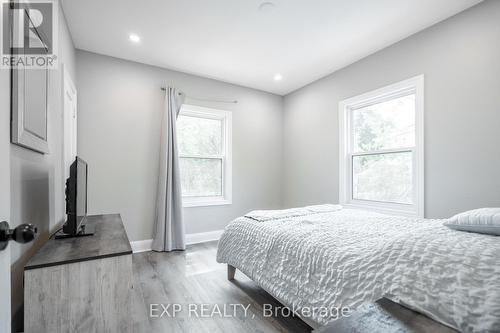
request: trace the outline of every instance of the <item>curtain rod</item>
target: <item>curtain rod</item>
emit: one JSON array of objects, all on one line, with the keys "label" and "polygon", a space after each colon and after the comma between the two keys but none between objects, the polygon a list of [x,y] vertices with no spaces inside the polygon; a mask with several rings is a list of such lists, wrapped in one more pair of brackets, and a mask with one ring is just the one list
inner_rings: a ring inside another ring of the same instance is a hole
[{"label": "curtain rod", "polygon": [[[182,94],[186,95],[186,98],[200,101],[204,101],[222,103],[226,103],[235,104],[239,102],[236,100],[231,100],[215,99],[211,99],[188,96],[184,92],[180,92],[177,94],[182,95]],[[167,91],[165,87],[161,87],[162,92],[163,91]]]}]

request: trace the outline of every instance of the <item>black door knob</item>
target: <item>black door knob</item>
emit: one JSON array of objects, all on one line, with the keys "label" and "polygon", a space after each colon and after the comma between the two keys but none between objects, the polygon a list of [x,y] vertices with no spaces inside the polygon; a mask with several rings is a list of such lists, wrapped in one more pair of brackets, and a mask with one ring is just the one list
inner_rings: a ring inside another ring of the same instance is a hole
[{"label": "black door knob", "polygon": [[27,243],[31,241],[35,238],[37,231],[36,225],[28,224],[22,224],[18,226],[14,229],[10,229],[9,224],[5,221],[0,223],[0,251],[6,248],[10,240],[13,240],[19,243]]}]

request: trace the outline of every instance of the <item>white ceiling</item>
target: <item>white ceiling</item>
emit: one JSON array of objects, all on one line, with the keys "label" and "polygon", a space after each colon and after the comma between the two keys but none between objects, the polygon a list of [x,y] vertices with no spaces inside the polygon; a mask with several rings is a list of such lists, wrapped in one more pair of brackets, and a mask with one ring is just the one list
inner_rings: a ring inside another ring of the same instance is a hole
[{"label": "white ceiling", "polygon": [[[284,95],[307,84],[476,4],[481,0],[263,0],[62,0],[63,8],[76,48],[185,72]],[[266,10],[259,10],[259,5],[266,1],[272,1],[276,6]],[[130,42],[129,37],[133,32],[141,37],[141,42],[137,44]],[[272,79],[278,72],[284,77],[276,82]]]}]

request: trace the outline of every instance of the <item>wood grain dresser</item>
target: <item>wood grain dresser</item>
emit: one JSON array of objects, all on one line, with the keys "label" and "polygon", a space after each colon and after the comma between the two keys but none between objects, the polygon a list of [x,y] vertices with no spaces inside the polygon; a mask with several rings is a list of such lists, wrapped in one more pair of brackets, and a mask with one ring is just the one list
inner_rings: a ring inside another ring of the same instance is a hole
[{"label": "wood grain dresser", "polygon": [[60,332],[131,332],[132,251],[120,215],[90,215],[85,223],[95,225],[95,234],[92,236],[62,239],[50,239],[25,266],[24,277],[24,300],[25,304],[24,319],[25,333]]}]

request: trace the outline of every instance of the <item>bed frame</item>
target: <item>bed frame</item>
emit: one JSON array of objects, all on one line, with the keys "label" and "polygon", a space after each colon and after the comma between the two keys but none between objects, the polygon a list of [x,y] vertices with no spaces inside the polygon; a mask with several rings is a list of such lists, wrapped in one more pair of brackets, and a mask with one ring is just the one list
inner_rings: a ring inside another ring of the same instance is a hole
[{"label": "bed frame", "polygon": [[236,268],[228,264],[227,267],[227,276],[228,280],[233,281],[235,277]]},{"label": "bed frame", "polygon": [[[317,330],[321,328],[321,326],[309,319],[301,316],[298,314],[294,314],[297,316],[304,322],[312,328],[314,329],[312,330]],[[235,279],[236,267],[227,264],[227,277],[229,281],[234,281]],[[263,288],[264,290],[280,303],[283,304],[285,303],[281,301],[272,295],[266,290]]]}]

